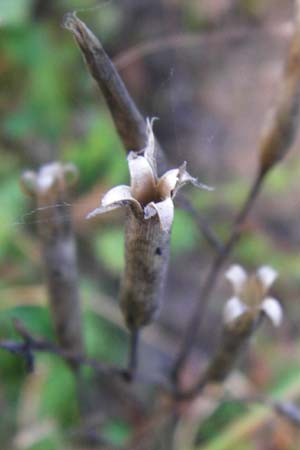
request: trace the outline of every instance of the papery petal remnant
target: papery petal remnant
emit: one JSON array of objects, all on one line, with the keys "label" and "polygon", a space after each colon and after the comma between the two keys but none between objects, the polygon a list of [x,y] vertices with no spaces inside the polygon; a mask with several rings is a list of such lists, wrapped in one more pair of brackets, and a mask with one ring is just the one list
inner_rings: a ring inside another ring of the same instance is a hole
[{"label": "papery petal remnant", "polygon": [[238,297],[232,297],[226,302],[223,313],[223,318],[224,324],[228,324],[234,321],[243,314],[247,311],[247,306],[246,306],[242,303]]},{"label": "papery petal remnant", "polygon": [[245,270],[239,265],[232,265],[227,271],[225,274],[226,279],[232,284],[233,289],[236,294],[240,294],[239,293],[243,287],[247,279],[247,274]]},{"label": "papery petal remnant", "polygon": [[282,307],[281,306],[277,299],[271,297],[267,297],[263,302],[261,308],[262,310],[272,322],[274,326],[278,326],[281,324],[283,315]]},{"label": "papery petal remnant", "polygon": [[261,282],[266,292],[269,289],[276,279],[278,275],[278,274],[272,267],[268,266],[261,266],[257,271],[257,276]]}]

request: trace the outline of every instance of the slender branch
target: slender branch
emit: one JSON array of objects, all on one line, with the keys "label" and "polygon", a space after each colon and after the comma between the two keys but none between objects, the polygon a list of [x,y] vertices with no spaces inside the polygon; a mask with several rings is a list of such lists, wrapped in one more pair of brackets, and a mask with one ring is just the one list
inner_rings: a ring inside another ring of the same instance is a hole
[{"label": "slender branch", "polygon": [[119,375],[123,376],[124,372],[123,370],[113,366],[109,366],[95,359],[86,357],[85,355],[73,352],[53,343],[32,335],[20,320],[14,320],[13,323],[16,331],[22,339],[22,341],[18,341],[6,340],[0,341],[0,348],[7,351],[18,355],[24,358],[25,360],[28,371],[34,371],[34,352],[45,352],[59,356],[65,360],[65,361],[74,365],[84,365],[90,367],[99,372],[104,373]]},{"label": "slender branch", "polygon": [[14,327],[21,340],[4,340],[0,341],[0,349],[4,350],[22,357],[25,361],[26,365],[26,369],[30,372],[34,371],[35,360],[34,355],[36,352],[41,353],[49,353],[60,357],[69,364],[77,366],[84,366],[89,367],[99,374],[115,376],[126,383],[137,382],[135,383],[150,385],[158,387],[167,394],[171,394],[171,387],[166,377],[160,376],[153,374],[134,374],[134,380],[131,371],[114,365],[109,365],[97,359],[89,357],[82,353],[75,353],[60,346],[54,343],[33,335],[20,320],[15,319],[13,322]]},{"label": "slender branch", "polygon": [[172,376],[174,381],[177,382],[179,371],[183,366],[190,352],[201,324],[203,318],[212,292],[222,267],[230,255],[234,247],[238,241],[241,234],[241,226],[250,212],[253,205],[261,189],[264,179],[264,174],[259,173],[255,179],[253,184],[243,205],[234,222],[231,233],[225,244],[221,253],[217,254],[213,260],[207,276],[205,280],[198,300],[194,308],[194,310],[189,323],[188,322],[187,331],[182,346],[176,359],[172,371]]}]

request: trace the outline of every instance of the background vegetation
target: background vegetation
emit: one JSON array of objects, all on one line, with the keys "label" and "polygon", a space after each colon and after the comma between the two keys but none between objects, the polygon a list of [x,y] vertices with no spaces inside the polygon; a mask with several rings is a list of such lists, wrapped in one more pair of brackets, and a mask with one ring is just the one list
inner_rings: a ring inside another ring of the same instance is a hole
[{"label": "background vegetation", "polygon": [[[70,209],[77,235],[80,270],[80,286],[83,303],[85,339],[89,355],[117,364],[126,363],[127,339],[116,303],[119,279],[123,266],[123,215],[110,214],[95,222],[85,222],[86,213],[97,206],[102,193],[112,186],[128,182],[126,159],[105,104],[88,75],[79,52],[70,35],[60,25],[64,13],[76,9],[98,36],[117,64],[132,94],[144,115],[160,117],[155,130],[174,168],[185,159],[193,175],[216,188],[214,193],[189,191],[193,203],[221,237],[225,236],[232,217],[245,195],[256,166],[256,150],[263,117],[275,97],[287,43],[288,27],[292,14],[291,2],[280,0],[226,0],[222,1],[130,0],[101,2],[69,0],[0,0],[0,121],[0,203],[2,211],[0,225],[0,337],[15,338],[11,318],[19,318],[35,333],[54,340],[48,309],[36,231],[36,210],[19,188],[19,177],[24,170],[54,159],[73,162],[79,167],[80,179]],[[245,225],[245,234],[236,251],[233,259],[251,270],[263,264],[270,264],[281,274],[274,292],[284,305],[285,321],[277,332],[266,326],[261,330],[235,376],[236,389],[246,393],[269,392],[276,397],[299,395],[299,342],[300,234],[298,206],[300,169],[298,155],[295,151],[271,175],[253,213]],[[46,450],[72,447],[71,441],[81,430],[73,377],[69,369],[58,357],[39,354],[35,372],[28,375],[20,358],[0,351],[0,437],[2,449]],[[141,352],[141,371],[160,370],[169,365],[176,352],[191,306],[195,302],[211,251],[190,214],[177,208],[172,236],[172,254],[164,305],[158,323],[145,331]],[[264,410],[225,400],[216,406],[210,405],[213,414],[203,421],[203,402],[189,407],[177,435],[178,450],[188,447],[192,435],[201,449],[219,450],[232,449],[241,450],[262,449],[289,450],[297,448],[297,431],[284,420]],[[220,321],[222,306],[230,294],[225,282],[218,285],[204,325],[199,332],[199,344],[184,374],[189,381],[214,348],[221,330]],[[103,403],[95,405],[95,427],[110,443],[124,445],[138,426],[138,419],[131,410],[127,416],[103,420]],[[104,381],[99,396],[106,401],[103,393],[107,388]],[[152,393],[143,391],[142,399]]]}]

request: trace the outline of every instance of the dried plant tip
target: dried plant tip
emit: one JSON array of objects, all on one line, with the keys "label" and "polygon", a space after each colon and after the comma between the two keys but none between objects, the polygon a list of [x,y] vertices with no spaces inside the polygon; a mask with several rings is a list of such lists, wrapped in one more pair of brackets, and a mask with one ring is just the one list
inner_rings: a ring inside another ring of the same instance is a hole
[{"label": "dried plant tip", "polygon": [[260,150],[260,170],[261,174],[265,174],[269,170],[285,156],[294,142],[299,123],[300,97],[300,23],[296,20],[294,33],[291,40],[283,76],[282,84],[280,88],[277,104],[269,117],[262,135]]},{"label": "dried plant tip", "polygon": [[77,17],[75,13],[67,13],[63,20],[63,26],[72,33],[85,59],[88,69],[98,85],[106,101],[113,118],[118,133],[125,147],[126,151],[138,151],[145,146],[147,139],[147,126],[144,120],[129,94],[121,78],[112,62],[106,53],[98,39],[86,25],[86,24]]}]

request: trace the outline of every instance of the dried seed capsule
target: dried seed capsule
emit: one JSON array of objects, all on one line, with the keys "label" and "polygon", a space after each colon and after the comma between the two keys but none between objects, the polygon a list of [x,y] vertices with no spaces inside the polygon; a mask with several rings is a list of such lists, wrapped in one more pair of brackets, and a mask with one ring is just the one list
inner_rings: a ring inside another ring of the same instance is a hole
[{"label": "dried seed capsule", "polygon": [[147,324],[154,318],[159,308],[163,285],[167,268],[169,253],[170,230],[163,230],[159,221],[157,215],[146,219],[142,217],[137,217],[128,211],[125,228],[125,268],[122,280],[120,296],[121,308],[123,312],[127,326],[131,329],[138,328]]},{"label": "dried seed capsule", "polygon": [[271,113],[266,124],[261,141],[260,150],[260,171],[264,174],[269,170],[284,157],[291,147],[294,141],[299,124],[300,96],[300,35],[299,24],[296,22],[295,30],[290,43],[289,49],[282,82],[279,92],[277,103],[274,109]]},{"label": "dried seed capsule", "polygon": [[185,162],[180,168],[167,171],[162,177],[158,178],[156,165],[155,142],[151,122],[147,121],[148,141],[146,148],[139,153],[129,152],[128,161],[131,180],[131,186],[120,185],[107,192],[103,198],[100,207],[91,212],[88,218],[123,206],[128,206],[126,222],[125,243],[125,270],[122,279],[120,297],[121,306],[128,328],[134,330],[151,322],[158,310],[167,267],[169,251],[169,243],[174,211],[173,199],[178,189],[188,182],[200,187],[207,188],[187,173]]},{"label": "dried seed capsule", "polygon": [[267,296],[267,292],[277,277],[277,273],[269,266],[261,266],[254,275],[249,276],[241,266],[234,265],[229,268],[225,276],[233,286],[234,296],[227,301],[224,310],[224,326],[222,335],[220,345],[205,374],[205,379],[214,382],[222,382],[231,371],[238,357],[261,322],[264,315],[268,317],[276,327],[279,325],[282,319],[282,309],[280,303],[274,298]]},{"label": "dried seed capsule", "polygon": [[54,162],[42,166],[38,172],[29,171],[24,173],[21,182],[24,191],[35,198],[37,209],[38,218],[37,222],[39,235],[41,242],[43,260],[49,296],[50,307],[57,337],[60,344],[64,349],[75,354],[80,354],[83,350],[83,345],[81,327],[81,320],[78,289],[76,247],[71,223],[69,203],[67,203],[69,186],[73,185],[78,175],[77,169],[71,164],[63,164]]}]

